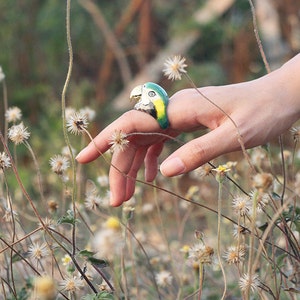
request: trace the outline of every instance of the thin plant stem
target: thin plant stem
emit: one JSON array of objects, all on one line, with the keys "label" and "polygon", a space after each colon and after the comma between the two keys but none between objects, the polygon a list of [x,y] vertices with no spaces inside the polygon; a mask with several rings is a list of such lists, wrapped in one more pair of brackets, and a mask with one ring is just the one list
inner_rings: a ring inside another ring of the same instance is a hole
[{"label": "thin plant stem", "polygon": [[201,298],[203,288],[204,274],[204,264],[201,262],[199,262],[199,285],[198,300],[202,299]]},{"label": "thin plant stem", "polygon": [[251,10],[253,24],[256,41],[259,49],[260,54],[262,58],[264,65],[268,74],[269,73],[271,72],[270,66],[266,57],[261,40],[258,29],[256,15],[255,8],[253,3],[252,0],[248,0]]},{"label": "thin plant stem", "polygon": [[34,164],[36,168],[38,179],[38,184],[40,191],[40,195],[44,203],[46,203],[46,201],[44,197],[43,185],[42,181],[42,177],[39,165],[37,159],[33,150],[29,143],[25,140],[24,143],[25,146],[29,151],[32,157]]},{"label": "thin plant stem", "polygon": [[[69,85],[71,77],[73,64],[73,51],[71,38],[70,25],[70,20],[71,0],[67,0],[66,5],[66,35],[68,50],[69,57],[68,70],[63,89],[61,97],[62,117],[63,131],[66,144],[69,150],[69,154],[71,159],[72,171],[73,178],[72,183],[72,209],[76,219],[76,204],[75,206],[77,189],[76,182],[76,166],[72,149],[67,130],[66,123],[66,95]],[[76,251],[76,226],[72,226],[72,235],[73,247],[72,254],[75,255]]]},{"label": "thin plant stem", "polygon": [[227,280],[225,271],[223,265],[221,257],[221,219],[222,213],[221,215],[222,207],[222,192],[224,176],[225,175],[219,174],[216,175],[221,178],[218,179],[219,186],[218,191],[218,214],[217,233],[217,255],[220,267],[223,277],[224,283],[224,287],[223,294],[221,300],[225,299],[226,294],[227,290]]},{"label": "thin plant stem", "polygon": [[[7,87],[6,82],[4,77],[2,84],[3,84],[3,105],[4,111],[5,113],[8,109],[8,102]],[[4,138],[6,144],[7,142],[8,125],[8,122],[6,118],[4,118]]]}]

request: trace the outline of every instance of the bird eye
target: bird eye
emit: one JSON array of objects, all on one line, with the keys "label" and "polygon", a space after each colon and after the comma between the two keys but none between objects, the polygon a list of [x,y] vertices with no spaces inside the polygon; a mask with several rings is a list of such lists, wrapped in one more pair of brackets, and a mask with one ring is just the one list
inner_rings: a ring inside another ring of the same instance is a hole
[{"label": "bird eye", "polygon": [[149,91],[148,94],[149,97],[153,97],[157,95],[156,94],[154,91]]}]

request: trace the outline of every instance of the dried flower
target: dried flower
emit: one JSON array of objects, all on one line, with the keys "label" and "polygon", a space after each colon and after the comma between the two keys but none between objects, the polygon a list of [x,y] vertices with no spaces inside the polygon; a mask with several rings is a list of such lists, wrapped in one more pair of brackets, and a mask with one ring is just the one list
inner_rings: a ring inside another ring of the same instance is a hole
[{"label": "dried flower", "polygon": [[290,131],[294,140],[294,142],[298,142],[300,138],[300,127],[294,127],[290,129]]},{"label": "dried flower", "polygon": [[57,201],[53,200],[49,200],[47,203],[47,205],[49,213],[54,213],[56,212],[58,208],[58,204]]},{"label": "dried flower", "polygon": [[248,215],[251,210],[252,206],[252,203],[249,197],[245,195],[241,196],[238,196],[233,199],[232,204],[232,205],[234,212],[241,216],[245,216]]},{"label": "dried flower", "polygon": [[43,222],[43,226],[41,222],[38,222],[38,226],[41,227],[43,227],[44,224],[44,227],[51,229],[54,229],[55,227],[53,219],[47,217],[42,220]]},{"label": "dried flower", "polygon": [[272,185],[273,181],[273,176],[269,173],[259,173],[255,175],[252,180],[253,180],[253,187],[254,187],[263,191],[267,191]]},{"label": "dried flower", "polygon": [[170,272],[166,270],[163,270],[156,274],[155,278],[158,285],[158,286],[165,287],[169,285],[171,285],[173,278]]},{"label": "dried flower", "polygon": [[30,133],[27,131],[27,127],[24,126],[23,122],[21,122],[21,123],[17,125],[13,125],[13,126],[9,128],[8,133],[8,138],[17,145],[22,143],[30,137]]},{"label": "dried flower", "polygon": [[200,263],[207,264],[211,264],[214,252],[213,248],[209,247],[211,246],[206,246],[203,242],[199,242],[191,247],[189,250],[189,258],[190,258]]},{"label": "dried flower", "polygon": [[65,279],[60,282],[60,287],[61,285],[62,289],[68,292],[74,293],[75,292],[78,290],[80,290],[81,287],[83,287],[83,281],[75,276],[73,277],[69,277]]},{"label": "dried flower", "polygon": [[256,209],[257,213],[261,213],[268,204],[269,202],[269,195],[266,193],[258,191],[251,191],[250,194],[251,199],[252,197],[252,201],[256,201]]},{"label": "dried flower", "polygon": [[9,107],[5,113],[5,117],[7,121],[8,122],[12,122],[14,123],[22,118],[22,114],[21,110],[17,107],[11,107],[10,109]]},{"label": "dried flower", "polygon": [[213,168],[208,164],[204,164],[206,165],[201,166],[193,171],[194,172],[191,172],[193,178],[196,179],[201,179],[209,175],[209,173],[210,175]]},{"label": "dried flower", "polygon": [[238,225],[234,225],[233,232],[233,236],[234,238],[238,238],[242,235],[246,235],[245,234],[249,233],[248,229],[242,226]]},{"label": "dried flower", "polygon": [[124,244],[124,240],[122,238],[121,232],[122,231],[109,228],[105,228],[100,230],[96,233],[94,238],[93,241],[93,247],[97,253],[97,257],[101,258],[105,258],[112,261],[117,253],[119,256],[119,253]]},{"label": "dried flower", "polygon": [[45,275],[46,276],[36,277],[34,280],[34,285],[35,299],[46,300],[52,300],[56,298],[56,293],[57,295],[55,283],[52,277]]},{"label": "dried flower", "polygon": [[129,142],[127,139],[127,135],[120,130],[116,130],[111,137],[110,140],[109,144],[111,145],[111,151],[113,151],[113,152],[119,149],[119,150],[124,151],[127,146],[128,146]]},{"label": "dried flower", "polygon": [[240,278],[239,283],[239,285],[240,289],[244,292],[249,289],[253,292],[254,292],[259,288],[260,284],[259,276],[256,274],[252,274],[250,277],[249,274],[245,274]]},{"label": "dried flower", "polygon": [[90,121],[90,122],[94,120],[96,115],[96,114],[95,110],[92,109],[88,107],[83,107],[85,108],[80,109],[79,113],[84,114],[82,115],[86,115],[88,121]]},{"label": "dried flower", "polygon": [[0,169],[4,170],[5,169],[9,168],[11,166],[11,162],[9,157],[8,156],[5,152],[1,152],[3,153],[0,153]]},{"label": "dried flower", "polygon": [[11,209],[7,208],[5,208],[5,213],[3,217],[3,219],[4,221],[10,223],[8,222],[12,222],[15,217],[18,216],[18,213],[15,211]]},{"label": "dried flower", "polygon": [[90,195],[86,196],[85,200],[84,204],[85,202],[85,207],[90,210],[96,210],[98,208],[102,201],[99,195],[97,194],[88,194]]},{"label": "dried flower", "polygon": [[186,58],[179,56],[181,55],[175,55],[175,56],[167,58],[167,59],[164,64],[163,74],[169,79],[172,80],[181,80],[181,77],[183,73],[186,73],[185,67],[186,69],[187,65],[185,63]]},{"label": "dried flower", "polygon": [[70,115],[67,119],[67,124],[66,124],[68,131],[72,133],[73,134],[78,135],[84,132],[85,128],[87,128],[88,123],[86,114],[85,113],[75,112],[74,113]]},{"label": "dried flower", "polygon": [[224,257],[227,263],[230,264],[237,264],[243,261],[245,256],[245,250],[244,246],[238,246],[240,247],[234,246],[230,246],[224,254]]},{"label": "dried flower", "polygon": [[56,155],[51,158],[50,159],[50,165],[53,172],[59,175],[61,175],[68,169],[69,165],[69,160],[66,156],[60,155]]},{"label": "dried flower", "polygon": [[33,258],[38,261],[45,257],[49,255],[48,245],[45,243],[41,244],[41,245],[38,243],[33,243],[33,244],[29,246],[28,251],[30,257]]},{"label": "dried flower", "polygon": [[[62,148],[61,153],[62,155],[67,157],[71,157],[70,148],[67,146],[66,146]],[[75,157],[76,155],[76,150],[72,147],[71,146],[71,151],[73,156]]]}]

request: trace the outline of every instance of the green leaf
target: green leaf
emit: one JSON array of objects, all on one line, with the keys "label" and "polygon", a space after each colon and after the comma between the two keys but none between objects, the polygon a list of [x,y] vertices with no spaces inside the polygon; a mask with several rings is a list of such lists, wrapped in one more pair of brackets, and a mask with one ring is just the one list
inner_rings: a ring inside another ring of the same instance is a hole
[{"label": "green leaf", "polygon": [[108,264],[105,260],[101,259],[98,259],[93,257],[89,257],[87,260],[93,265],[100,268],[103,268],[108,266]]},{"label": "green leaf", "polygon": [[78,222],[80,221],[74,217],[74,212],[72,210],[68,210],[66,215],[62,216],[58,221],[58,224],[64,224],[64,223],[73,225],[73,226]]},{"label": "green leaf", "polygon": [[82,296],[82,300],[111,300],[111,299],[113,300],[114,298],[113,294],[110,293],[105,291],[102,291],[102,292],[95,294],[89,294],[83,297]]},{"label": "green leaf", "polygon": [[85,249],[86,250],[82,250],[79,252],[79,256],[80,255],[87,258],[91,257],[96,254],[94,253],[96,252],[89,251]]}]

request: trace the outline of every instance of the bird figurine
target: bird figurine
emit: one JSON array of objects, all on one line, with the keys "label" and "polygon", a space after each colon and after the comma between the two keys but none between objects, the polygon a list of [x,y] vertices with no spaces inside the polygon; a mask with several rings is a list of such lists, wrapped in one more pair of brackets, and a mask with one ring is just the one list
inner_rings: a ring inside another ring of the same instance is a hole
[{"label": "bird figurine", "polygon": [[149,114],[155,118],[158,122],[161,128],[164,129],[168,128],[169,124],[167,113],[167,106],[169,102],[169,98],[166,92],[162,87],[155,83],[151,82],[146,83],[138,86],[133,89],[130,94],[130,100],[133,100],[137,102],[134,107],[136,110],[145,112]]}]

